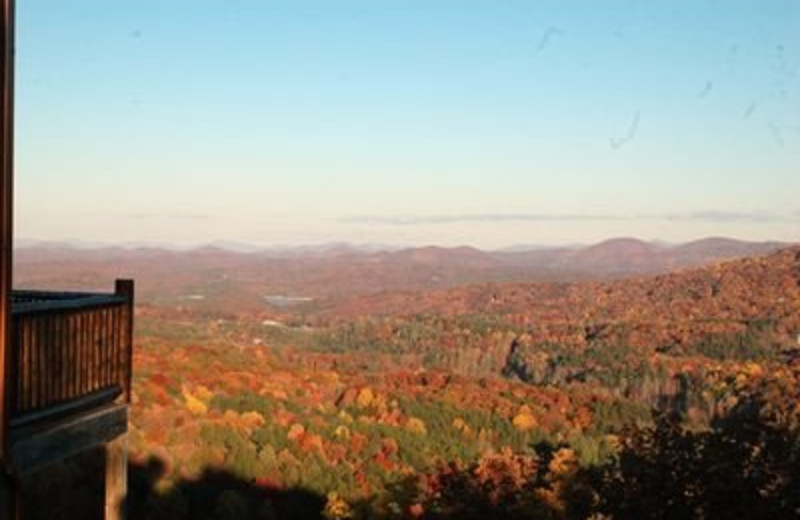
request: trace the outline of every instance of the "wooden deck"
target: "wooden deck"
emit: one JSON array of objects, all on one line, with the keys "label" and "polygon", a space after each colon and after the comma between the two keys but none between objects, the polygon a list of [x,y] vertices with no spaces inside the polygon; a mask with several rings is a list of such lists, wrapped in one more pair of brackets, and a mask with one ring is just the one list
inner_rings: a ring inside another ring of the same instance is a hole
[{"label": "wooden deck", "polygon": [[11,335],[7,384],[5,391],[7,398],[9,459],[18,474],[26,474],[85,449],[112,441],[127,432],[127,407],[130,401],[132,362],[133,287],[132,281],[121,280],[116,283],[116,292],[108,294],[34,291],[13,291],[11,301]]},{"label": "wooden deck", "polygon": [[44,420],[115,401],[127,403],[130,399],[132,346],[133,284],[129,281],[118,281],[114,294],[62,293],[35,291],[16,291],[12,292],[11,365],[8,372],[14,376],[8,379],[6,392],[9,420],[12,427]]}]

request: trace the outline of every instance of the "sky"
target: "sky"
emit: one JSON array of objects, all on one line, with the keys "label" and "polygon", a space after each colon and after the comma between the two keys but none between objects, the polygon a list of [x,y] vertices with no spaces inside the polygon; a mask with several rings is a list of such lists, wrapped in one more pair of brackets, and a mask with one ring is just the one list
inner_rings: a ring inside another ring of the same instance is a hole
[{"label": "sky", "polygon": [[676,242],[717,235],[756,240],[800,240],[800,2],[793,0],[602,0],[70,0],[26,0],[17,2],[16,169],[16,237],[25,239],[200,244],[223,239],[263,245],[309,244],[335,241],[401,245],[432,244],[497,248],[521,244],[588,243],[619,235]]}]

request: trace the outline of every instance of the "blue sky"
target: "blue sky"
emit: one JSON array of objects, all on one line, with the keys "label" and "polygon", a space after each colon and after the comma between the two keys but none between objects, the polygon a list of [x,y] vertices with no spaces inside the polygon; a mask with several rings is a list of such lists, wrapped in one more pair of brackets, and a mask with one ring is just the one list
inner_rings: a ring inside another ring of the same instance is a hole
[{"label": "blue sky", "polygon": [[312,243],[336,240],[406,244],[431,243],[500,247],[520,243],[551,244],[592,241],[623,235],[678,241],[718,234],[751,239],[797,240],[800,222],[800,4],[794,0],[548,1],[478,0],[285,1],[271,0],[77,0],[66,2],[18,1],[17,120],[17,236],[30,238],[195,243],[224,239],[266,244]]}]

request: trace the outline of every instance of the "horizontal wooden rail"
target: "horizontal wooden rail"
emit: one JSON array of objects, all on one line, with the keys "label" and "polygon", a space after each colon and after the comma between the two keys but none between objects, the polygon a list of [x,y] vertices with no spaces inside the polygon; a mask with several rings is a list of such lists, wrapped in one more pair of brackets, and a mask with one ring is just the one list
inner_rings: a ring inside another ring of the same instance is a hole
[{"label": "horizontal wooden rail", "polygon": [[69,292],[62,292],[34,290],[14,290],[11,294],[11,299],[13,303],[20,303],[65,300],[74,300],[94,296],[111,296],[105,293]]},{"label": "horizontal wooden rail", "polygon": [[89,294],[71,299],[24,301],[12,303],[12,316],[48,313],[52,313],[62,311],[70,312],[85,309],[100,308],[122,304],[126,301],[124,297],[115,295],[98,295]]},{"label": "horizontal wooden rail", "polygon": [[7,392],[11,419],[17,422],[27,417],[44,417],[60,414],[73,408],[72,404],[94,402],[88,396],[107,395],[121,395],[128,402],[130,395],[132,348],[133,284],[129,281],[118,281],[115,294],[76,293],[62,293],[35,291],[15,291],[12,296],[11,367]]},{"label": "horizontal wooden rail", "polygon": [[114,401],[121,394],[122,390],[117,387],[113,387],[94,392],[73,400],[67,401],[62,404],[56,405],[41,409],[27,412],[20,416],[11,419],[10,424],[12,428],[16,428],[32,424],[38,423],[45,419],[49,419],[55,417],[63,417],[85,411],[85,410],[102,406]]}]

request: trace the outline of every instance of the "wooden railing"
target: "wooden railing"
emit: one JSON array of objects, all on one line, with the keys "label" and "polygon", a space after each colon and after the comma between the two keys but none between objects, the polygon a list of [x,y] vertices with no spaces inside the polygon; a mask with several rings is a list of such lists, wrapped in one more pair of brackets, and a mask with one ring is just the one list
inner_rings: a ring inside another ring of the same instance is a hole
[{"label": "wooden railing", "polygon": [[65,293],[34,291],[13,291],[12,296],[11,366],[7,392],[12,424],[26,423],[68,413],[118,399],[130,400],[132,358],[133,281],[117,280],[115,294]]}]

